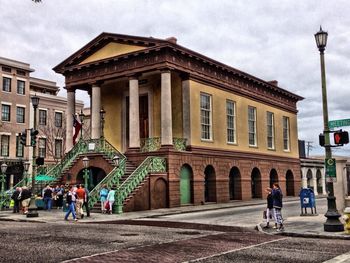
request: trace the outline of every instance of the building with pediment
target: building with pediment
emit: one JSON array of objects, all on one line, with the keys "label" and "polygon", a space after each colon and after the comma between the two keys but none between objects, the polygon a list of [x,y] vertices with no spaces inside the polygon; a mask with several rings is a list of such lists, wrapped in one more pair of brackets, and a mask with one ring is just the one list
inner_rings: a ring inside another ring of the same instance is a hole
[{"label": "building with pediment", "polygon": [[[177,44],[176,38],[161,39],[106,33],[102,33],[54,68],[56,72],[62,74],[65,78],[68,101],[67,114],[67,143],[66,148],[78,153],[74,155],[74,161],[67,161],[67,172],[63,172],[62,179],[75,184],[84,180],[82,159],[85,155],[90,159],[89,168],[92,173],[89,179],[92,189],[92,206],[96,201],[96,193],[103,183],[118,190],[117,204],[119,211],[141,210],[213,202],[228,202],[232,200],[249,200],[253,198],[264,198],[264,189],[274,182],[279,182],[285,196],[297,195],[301,186],[300,162],[298,152],[297,113],[297,102],[303,98],[279,87],[277,81],[266,81],[214,60]],[[91,139],[72,146],[73,122],[72,115],[76,110],[76,90],[87,91],[91,99],[90,121],[91,125]],[[116,155],[120,164],[113,164]],[[103,108],[105,115],[100,115]]]}]

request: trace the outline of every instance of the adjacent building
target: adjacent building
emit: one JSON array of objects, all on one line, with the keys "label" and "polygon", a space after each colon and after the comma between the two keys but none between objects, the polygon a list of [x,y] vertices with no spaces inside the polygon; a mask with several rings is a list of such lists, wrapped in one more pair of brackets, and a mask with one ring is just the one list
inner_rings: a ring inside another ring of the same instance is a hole
[{"label": "adjacent building", "polygon": [[[298,149],[297,118],[297,102],[303,98],[280,87],[277,81],[266,81],[214,60],[177,44],[176,38],[160,39],[107,33],[103,33],[54,68],[55,71],[65,76],[68,101],[67,110],[67,149],[71,149],[72,123],[71,113],[77,111],[75,94],[77,90],[88,91],[91,99],[91,139],[99,139],[102,135],[117,149],[126,155],[127,159],[137,167],[148,156],[161,156],[167,159],[166,173],[161,175],[150,174],[146,182],[139,186],[133,198],[124,202],[124,211],[176,206],[209,202],[226,202],[236,199],[245,200],[264,197],[264,189],[274,182],[279,182],[285,195],[298,195],[301,184],[300,163]],[[104,161],[94,162],[94,168],[106,170]],[[101,108],[105,110],[105,119],[101,121]],[[84,167],[78,161],[76,171]],[[78,180],[73,173],[72,181]]]},{"label": "adjacent building", "polygon": [[[27,161],[32,161],[32,147],[30,146],[30,129],[34,127],[33,122],[34,117],[33,108],[31,102],[31,96],[36,95],[40,98],[37,115],[38,125],[39,132],[37,146],[38,151],[37,156],[43,157],[46,164],[55,163],[61,158],[65,151],[65,144],[66,122],[65,118],[67,102],[66,98],[57,96],[59,89],[55,82],[29,76],[35,70],[30,67],[30,64],[6,58],[0,57],[0,97],[1,109],[0,132],[0,163],[5,162],[8,166],[7,173],[7,188],[13,180],[14,185],[22,179],[24,170],[23,163]],[[28,134],[26,139],[27,147],[20,143],[20,134],[25,132]],[[83,109],[83,101],[77,101],[77,110]]]}]

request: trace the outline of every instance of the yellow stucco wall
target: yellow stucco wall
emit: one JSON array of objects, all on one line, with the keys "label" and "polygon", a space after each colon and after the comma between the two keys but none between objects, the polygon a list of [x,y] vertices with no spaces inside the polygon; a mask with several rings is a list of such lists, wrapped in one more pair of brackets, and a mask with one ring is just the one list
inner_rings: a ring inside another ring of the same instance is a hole
[{"label": "yellow stucco wall", "polygon": [[113,84],[109,84],[105,85],[101,89],[101,100],[103,108],[106,112],[105,119],[104,133],[105,137],[112,145],[118,149],[122,149],[122,134],[123,128],[122,121],[122,117],[123,109],[122,111],[123,103],[123,93],[125,89],[125,84],[122,82],[114,82]]},{"label": "yellow stucco wall", "polygon": [[[191,113],[191,141],[193,146],[198,146],[211,147],[219,149],[244,151],[298,158],[297,116],[295,114],[275,108],[265,104],[218,89],[190,80],[190,87]],[[201,140],[200,111],[200,97],[201,91],[212,96],[212,141],[207,141]],[[227,144],[226,119],[226,101],[228,98],[236,103],[236,124],[237,144]],[[257,147],[253,147],[249,146],[248,137],[248,106],[252,106],[256,108],[257,114]],[[275,135],[275,150],[269,150],[267,147],[267,135],[266,114],[267,110],[274,113]],[[290,151],[283,151],[283,129],[282,120],[283,116],[289,117],[290,121]]]},{"label": "yellow stucco wall", "polygon": [[84,64],[89,62],[101,60],[107,58],[116,56],[144,49],[146,48],[141,46],[130,45],[115,43],[113,43],[113,42],[108,44],[87,58],[80,63],[80,64]]},{"label": "yellow stucco wall", "polygon": [[173,73],[172,74],[171,82],[172,88],[172,121],[173,133],[173,137],[177,138],[181,138],[183,137],[182,126],[183,126],[182,121],[182,86],[181,79],[177,74]]}]

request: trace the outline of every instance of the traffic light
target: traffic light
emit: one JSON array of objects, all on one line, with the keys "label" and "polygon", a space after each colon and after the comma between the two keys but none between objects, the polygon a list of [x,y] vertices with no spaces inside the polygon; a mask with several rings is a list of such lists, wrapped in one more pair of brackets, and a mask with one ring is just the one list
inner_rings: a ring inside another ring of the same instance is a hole
[{"label": "traffic light", "polygon": [[341,130],[337,132],[334,132],[334,140],[335,144],[340,145],[346,144],[349,143],[349,136],[347,131],[343,131]]},{"label": "traffic light", "polygon": [[36,138],[39,132],[38,131],[38,130],[31,129],[30,136],[31,134],[31,146],[35,146],[36,144]]},{"label": "traffic light", "polygon": [[25,146],[27,145],[27,134],[25,129],[24,132],[20,133],[19,134],[20,139],[20,143]]},{"label": "traffic light", "polygon": [[321,133],[320,135],[319,133],[319,145],[323,147],[325,144],[325,135]]}]

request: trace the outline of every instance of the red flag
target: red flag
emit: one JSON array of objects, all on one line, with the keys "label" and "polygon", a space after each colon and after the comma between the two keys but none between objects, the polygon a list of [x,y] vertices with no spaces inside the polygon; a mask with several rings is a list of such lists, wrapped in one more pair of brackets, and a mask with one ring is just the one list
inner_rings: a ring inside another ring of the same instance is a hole
[{"label": "red flag", "polygon": [[74,130],[73,141],[73,145],[77,144],[76,143],[76,139],[79,134],[80,131],[82,127],[82,125],[77,119],[75,115],[73,115],[73,124]]}]

